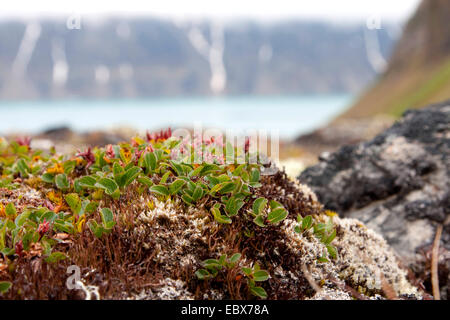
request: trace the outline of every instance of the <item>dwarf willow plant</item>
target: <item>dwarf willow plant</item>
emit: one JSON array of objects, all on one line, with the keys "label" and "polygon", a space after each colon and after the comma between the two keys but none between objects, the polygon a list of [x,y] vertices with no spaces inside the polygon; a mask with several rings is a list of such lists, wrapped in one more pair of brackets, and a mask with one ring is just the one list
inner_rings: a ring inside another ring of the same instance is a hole
[{"label": "dwarf willow plant", "polygon": [[[302,234],[309,230],[312,230],[313,234],[325,245],[329,256],[334,259],[338,258],[337,257],[337,249],[330,243],[335,239],[336,235],[336,230],[333,225],[332,218],[330,217],[327,223],[318,223],[313,220],[312,216],[309,215],[305,217],[298,215],[297,220],[298,224],[294,229],[296,233]],[[326,256],[327,255],[322,255],[318,260],[321,262],[330,262]]]},{"label": "dwarf willow plant", "polygon": [[[242,255],[239,253],[235,253],[229,259],[226,254],[221,255],[219,259],[208,259],[203,261],[202,264],[203,268],[196,271],[196,275],[198,279],[203,280],[213,279],[218,275],[220,271],[228,271],[236,267]],[[254,295],[261,298],[267,298],[267,294],[264,288],[256,285],[256,283],[268,280],[270,276],[266,270],[261,270],[259,264],[255,263],[250,267],[240,267],[240,274],[246,277],[249,291]]]},{"label": "dwarf willow plant", "polygon": [[[82,232],[85,224],[98,239],[112,232],[118,219],[109,208],[100,208],[100,203],[119,202],[129,196],[131,191],[140,194],[148,192],[163,201],[176,197],[189,206],[206,203],[214,220],[220,224],[231,224],[237,215],[252,217],[253,223],[260,228],[279,225],[289,215],[283,205],[276,201],[263,198],[254,199],[255,189],[260,188],[261,164],[250,163],[250,158],[255,156],[247,153],[248,148],[240,149],[219,139],[197,137],[191,142],[171,136],[169,129],[156,134],[148,134],[145,140],[137,137],[126,143],[85,150],[74,155],[57,155],[54,150],[46,151],[31,149],[29,138],[10,142],[0,138],[0,187],[12,190],[20,188],[25,184],[35,189],[45,192],[45,204],[37,208],[15,208],[11,202],[4,207],[0,202],[0,251],[7,257],[24,255],[32,244],[40,243],[50,263],[66,257],[63,253],[52,252],[52,247],[59,241],[54,235],[58,233],[74,234]],[[254,284],[260,280],[258,269],[251,272],[242,271],[248,279],[250,291],[259,296],[264,296],[262,289]],[[331,243],[328,225],[322,228],[321,224],[316,224],[314,233]],[[335,249],[328,243],[330,256],[335,256]],[[233,263],[235,256],[224,262]],[[205,268],[208,273],[214,274],[211,268]],[[238,163],[237,158],[242,159],[244,163]]]}]

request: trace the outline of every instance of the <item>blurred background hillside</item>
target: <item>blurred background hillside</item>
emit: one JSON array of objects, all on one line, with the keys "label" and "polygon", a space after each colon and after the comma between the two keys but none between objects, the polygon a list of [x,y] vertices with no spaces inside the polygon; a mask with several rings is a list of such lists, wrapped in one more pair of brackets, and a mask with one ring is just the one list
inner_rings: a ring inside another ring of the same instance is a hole
[{"label": "blurred background hillside", "polygon": [[[191,21],[175,22],[167,19],[149,18],[111,18],[98,23],[88,20],[83,22],[80,30],[68,30],[64,20],[38,20],[27,22],[0,22],[0,99],[21,99],[114,98],[146,98],[158,96],[186,96],[219,94],[228,95],[256,95],[358,93],[375,78],[376,72],[367,56],[365,24],[337,25],[321,22],[283,21],[274,22],[238,21],[223,23],[211,21]],[[388,57],[397,36],[394,25],[387,25],[376,33],[379,41],[379,54]],[[210,47],[217,50],[217,57],[210,57]],[[211,76],[216,76],[216,83],[211,85]]]},{"label": "blurred background hillside", "polygon": [[277,131],[281,139],[281,154],[284,162],[313,163],[321,152],[334,150],[341,145],[368,139],[390,124],[405,110],[445,99],[450,96],[450,2],[445,0],[357,1],[353,0],[333,1],[329,0],[265,3],[230,1],[225,4],[196,0],[187,3],[175,0],[157,4],[146,4],[132,0],[125,4],[100,2],[95,6],[87,1],[78,1],[68,6],[55,1],[47,0],[34,4],[26,4],[19,0],[5,5],[0,15],[0,135],[31,134],[39,138],[85,144],[99,144],[113,142],[137,131],[154,130],[166,126],[190,128],[200,123],[204,126],[238,130],[259,129]]},{"label": "blurred background hillside", "polygon": [[344,144],[360,142],[371,138],[398,118],[405,110],[422,107],[450,99],[450,1],[442,0],[423,0],[405,25],[401,38],[395,43],[394,48],[385,71],[380,74],[355,100],[351,107],[346,110],[329,124],[296,139],[297,144],[310,150],[314,148],[316,153],[334,150]]},{"label": "blurred background hillside", "polygon": [[406,108],[416,108],[450,98],[450,2],[445,0],[424,0],[406,25],[403,35],[396,45],[387,69],[353,107],[345,113],[342,117],[362,117],[384,112],[398,118]]}]

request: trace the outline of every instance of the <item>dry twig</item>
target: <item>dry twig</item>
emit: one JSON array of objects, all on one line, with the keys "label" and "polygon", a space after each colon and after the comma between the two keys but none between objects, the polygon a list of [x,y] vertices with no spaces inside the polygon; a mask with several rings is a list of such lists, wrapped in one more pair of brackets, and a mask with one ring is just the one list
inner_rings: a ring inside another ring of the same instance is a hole
[{"label": "dry twig", "polygon": [[[302,264],[301,268],[304,276],[312,288],[318,293],[322,292],[322,288],[315,282],[311,274],[306,266],[307,265]],[[330,298],[326,295],[323,297],[327,300],[330,300]]]},{"label": "dry twig", "polygon": [[432,289],[433,295],[435,300],[440,300],[439,279],[438,273],[439,251],[439,247],[440,239],[442,234],[443,226],[439,225],[437,228],[432,250],[431,267],[431,275]]}]

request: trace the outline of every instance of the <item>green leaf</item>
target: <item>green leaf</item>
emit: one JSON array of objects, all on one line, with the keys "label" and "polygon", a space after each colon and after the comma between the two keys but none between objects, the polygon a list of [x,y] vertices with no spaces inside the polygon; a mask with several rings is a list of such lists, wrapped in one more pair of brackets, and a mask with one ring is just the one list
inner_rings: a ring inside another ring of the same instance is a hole
[{"label": "green leaf", "polygon": [[27,177],[29,172],[31,171],[28,165],[25,160],[21,158],[17,162],[17,167],[22,176],[23,177]]},{"label": "green leaf", "polygon": [[[112,198],[117,200],[118,199],[119,199],[121,194],[119,188],[118,188],[111,194],[110,195]],[[107,193],[108,195],[108,192]]]},{"label": "green leaf", "polygon": [[[93,213],[97,210],[99,203],[95,201],[91,201],[89,202],[88,202],[85,208],[85,212],[92,214]],[[86,201],[88,201],[87,199]]]},{"label": "green leaf", "polygon": [[332,232],[334,229],[334,225],[332,219],[333,218],[330,218],[325,225],[325,232],[328,233]]},{"label": "green leaf", "polygon": [[77,193],[71,193],[66,195],[65,196],[65,200],[71,209],[74,214],[79,215],[81,211],[82,207],[82,203]]},{"label": "green leaf", "polygon": [[192,177],[199,176],[201,171],[202,171],[204,166],[202,165],[200,165],[188,174],[190,175],[188,176]]},{"label": "green leaf", "polygon": [[304,217],[302,221],[302,228],[303,230],[307,230],[307,229],[311,228],[313,222],[312,217],[313,216],[309,215],[305,217]]},{"label": "green leaf", "polygon": [[182,200],[186,203],[190,205],[194,202],[193,198],[187,194],[183,194],[182,196]]},{"label": "green leaf", "polygon": [[72,224],[73,223],[67,222],[55,222],[54,225],[54,227],[58,230],[62,232],[73,234],[74,232],[74,228]]},{"label": "green leaf", "polygon": [[245,182],[249,182],[250,178],[250,177],[247,171],[246,172],[245,170],[241,172],[241,176],[242,178]]},{"label": "green leaf", "polygon": [[58,189],[63,190],[65,190],[69,189],[70,185],[70,184],[67,178],[66,174],[58,174],[55,178],[55,182]]},{"label": "green leaf", "polygon": [[214,215],[215,221],[219,222],[217,223],[227,224],[231,224],[232,222],[232,221],[229,217],[222,215]]},{"label": "green leaf", "polygon": [[261,287],[257,287],[251,286],[250,289],[251,293],[254,295],[264,299],[267,298],[267,294],[265,290]]},{"label": "green leaf", "polygon": [[221,194],[229,193],[233,191],[235,191],[234,190],[236,186],[235,182],[224,182],[217,184],[211,189],[210,193],[213,194],[216,192],[220,191]]},{"label": "green leaf", "polygon": [[264,217],[261,215],[259,215],[255,217],[253,221],[255,224],[261,227],[265,227],[266,225],[264,223]]},{"label": "green leaf", "polygon": [[231,197],[226,203],[225,209],[228,214],[228,216],[233,216],[237,215],[239,211],[245,203],[241,200],[234,196],[235,197]]},{"label": "green leaf", "polygon": [[257,215],[261,214],[263,210],[267,204],[268,200],[262,197],[260,197],[253,202],[253,207],[252,205],[253,212]]},{"label": "green leaf", "polygon": [[0,284],[0,293],[5,293],[9,290],[12,285],[12,283],[7,281],[1,281]]},{"label": "green leaf", "polygon": [[0,251],[2,253],[3,253],[4,256],[11,256],[15,254],[15,249],[13,248],[5,248]]},{"label": "green leaf", "polygon": [[6,223],[1,227],[0,228],[0,250],[3,250],[5,247],[5,242],[6,230],[7,226]]},{"label": "green leaf", "polygon": [[50,211],[45,208],[45,210],[48,210],[43,214],[41,215],[40,222],[43,222],[44,218],[47,222],[52,222],[56,219],[57,215],[52,211]]},{"label": "green leaf", "polygon": [[203,195],[203,189],[198,185],[197,185],[193,193],[192,197],[194,201],[198,201]]},{"label": "green leaf", "polygon": [[152,192],[160,195],[167,196],[170,194],[168,188],[165,186],[160,185],[157,185],[150,187],[150,191]]},{"label": "green leaf", "polygon": [[236,182],[226,182],[219,190],[219,192],[222,194],[230,193],[234,191],[237,185]]},{"label": "green leaf", "polygon": [[336,235],[336,229],[334,229],[332,233],[327,237],[326,238],[324,241],[324,244],[329,244],[335,239]]},{"label": "green leaf", "polygon": [[116,178],[117,177],[121,175],[125,172],[124,168],[117,162],[114,162],[113,169],[113,174]]},{"label": "green leaf", "polygon": [[220,209],[220,204],[218,205],[216,204],[215,206],[211,208],[211,211],[213,215],[215,220],[220,223],[227,224],[231,224],[232,222],[232,220],[227,216],[221,214]]},{"label": "green leaf", "polygon": [[171,174],[171,171],[167,171],[162,177],[159,183],[159,184],[163,185],[161,184],[165,184],[168,178]]},{"label": "green leaf", "polygon": [[76,161],[74,160],[69,160],[63,163],[63,165],[64,173],[68,175],[72,173],[76,166]]},{"label": "green leaf", "polygon": [[114,216],[112,212],[109,208],[103,208],[101,211],[101,215],[102,221],[105,226],[108,225],[109,225],[109,223],[114,221]]},{"label": "green leaf", "polygon": [[283,208],[277,208],[270,212],[267,218],[267,219],[270,223],[274,224],[278,223],[282,221],[288,216],[288,212]]},{"label": "green leaf", "polygon": [[173,195],[179,192],[181,189],[186,183],[186,182],[180,179],[178,179],[176,180],[170,184],[169,189],[170,194]]},{"label": "green leaf", "polygon": [[253,280],[258,282],[262,281],[266,281],[269,277],[269,275],[267,271],[263,270],[258,270],[260,271],[256,271],[253,275]]},{"label": "green leaf", "polygon": [[212,195],[218,191],[218,190],[224,186],[224,183],[218,183],[214,185],[215,186],[211,188],[210,193]]},{"label": "green leaf", "polygon": [[324,256],[319,257],[317,260],[321,263],[325,263],[330,261]]},{"label": "green leaf", "polygon": [[146,169],[150,172],[154,171],[156,168],[157,160],[155,154],[152,152],[148,153],[146,153],[144,157],[144,165]]},{"label": "green leaf", "polygon": [[271,200],[270,203],[270,208],[273,210],[279,208],[283,208],[283,205],[277,201],[273,200]]},{"label": "green leaf", "polygon": [[204,176],[213,172],[220,170],[219,166],[215,164],[208,164],[208,163],[203,165],[201,170],[199,174],[200,176]]},{"label": "green leaf", "polygon": [[319,224],[315,224],[313,228],[314,228],[314,234],[318,236],[322,236],[326,230],[327,226],[326,225],[322,223],[317,223]]},{"label": "green leaf", "polygon": [[234,190],[233,191],[234,194],[240,193],[242,189],[243,185],[242,179],[239,178],[235,183],[236,186]]},{"label": "green leaf", "polygon": [[55,263],[61,260],[63,260],[67,258],[67,257],[64,253],[60,252],[55,252],[51,253],[45,260],[47,263]]},{"label": "green leaf", "polygon": [[122,180],[123,187],[126,187],[130,185],[137,177],[141,171],[142,169],[136,166],[134,166],[132,167],[126,171],[127,172],[123,175]]},{"label": "green leaf", "polygon": [[142,184],[148,187],[154,186],[153,185],[154,183],[153,182],[149,177],[145,176],[142,176],[138,178],[137,181]]},{"label": "green leaf", "polygon": [[241,164],[239,165],[234,169],[232,173],[234,174],[232,175],[239,176],[244,168],[245,168],[246,164]]},{"label": "green leaf", "polygon": [[246,276],[250,276],[251,275],[253,270],[252,269],[247,267],[244,267],[241,269]]},{"label": "green leaf", "polygon": [[9,230],[13,230],[17,228],[16,227],[15,223],[11,220],[7,220],[6,223],[7,227]]},{"label": "green leaf", "polygon": [[32,211],[26,210],[21,213],[21,214],[16,217],[15,222],[15,223],[17,227],[21,227],[29,217]]},{"label": "green leaf", "polygon": [[[225,202],[225,211],[227,212],[228,216],[232,216],[236,214],[235,212],[236,210],[236,199],[233,197],[232,197],[227,200],[222,202]],[[226,196],[222,197],[225,198],[226,198]]]},{"label": "green leaf", "polygon": [[253,169],[251,172],[250,178],[250,182],[253,183],[259,182],[260,176],[260,171],[257,169]]},{"label": "green leaf", "polygon": [[333,246],[329,244],[329,245],[326,246],[328,252],[330,256],[334,259],[338,258],[337,257],[337,249]]},{"label": "green leaf", "polygon": [[221,175],[217,177],[217,178],[219,182],[219,183],[226,182],[230,181],[231,180],[231,176],[230,178],[227,174],[221,174]]},{"label": "green leaf", "polygon": [[205,267],[208,266],[216,266],[220,267],[221,264],[219,260],[215,259],[207,259],[202,262],[202,263]]},{"label": "green leaf", "polygon": [[54,178],[55,178],[54,174],[46,173],[42,175],[41,178],[44,182],[53,184],[54,182]]},{"label": "green leaf", "polygon": [[16,208],[12,202],[11,202],[9,203],[8,203],[5,209],[6,216],[11,218],[15,218],[17,214]]},{"label": "green leaf", "polygon": [[90,220],[88,223],[89,227],[94,234],[97,238],[101,238],[103,234],[103,228],[97,224],[98,223],[94,220]]},{"label": "green leaf", "polygon": [[81,187],[88,188],[94,188],[96,183],[97,182],[95,178],[91,176],[85,176],[79,179],[78,178],[78,183]]},{"label": "green leaf", "polygon": [[219,259],[219,263],[221,266],[225,266],[225,261],[226,263],[227,256],[226,254],[222,254]]},{"label": "green leaf", "polygon": [[211,275],[207,270],[203,269],[200,269],[196,271],[195,274],[196,275],[198,279],[202,280],[207,279],[211,277]]},{"label": "green leaf", "polygon": [[233,254],[230,258],[230,262],[234,264],[235,263],[240,260],[240,259],[242,255],[240,253],[237,253]]},{"label": "green leaf", "polygon": [[182,176],[184,175],[184,171],[182,165],[178,163],[176,163],[176,162],[172,160],[170,161],[169,162],[174,170],[175,170],[178,176]]},{"label": "green leaf", "polygon": [[119,187],[115,181],[111,179],[107,178],[102,178],[94,185],[97,187],[105,190],[107,194],[112,195],[119,189]]}]

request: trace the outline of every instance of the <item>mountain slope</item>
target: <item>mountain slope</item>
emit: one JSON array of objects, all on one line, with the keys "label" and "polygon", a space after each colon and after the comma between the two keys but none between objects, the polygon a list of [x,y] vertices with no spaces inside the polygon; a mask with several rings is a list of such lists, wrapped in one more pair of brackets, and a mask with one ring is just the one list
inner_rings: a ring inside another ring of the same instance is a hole
[{"label": "mountain slope", "polygon": [[339,118],[359,118],[371,116],[377,114],[385,114],[397,117],[409,108],[417,108],[435,102],[441,101],[450,97],[450,24],[448,23],[450,15],[450,2],[446,0],[424,0],[408,23],[403,34],[394,51],[387,70],[369,90],[359,98],[356,104]]}]

